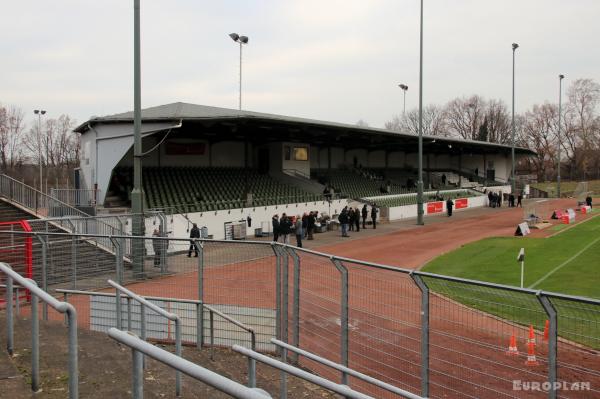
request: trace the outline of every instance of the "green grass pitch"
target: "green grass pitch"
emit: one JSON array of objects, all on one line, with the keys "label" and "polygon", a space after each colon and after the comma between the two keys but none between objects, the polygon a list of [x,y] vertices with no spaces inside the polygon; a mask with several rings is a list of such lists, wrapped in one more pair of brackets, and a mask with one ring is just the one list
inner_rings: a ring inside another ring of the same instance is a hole
[{"label": "green grass pitch", "polygon": [[435,259],[424,267],[422,271],[515,286],[520,286],[520,264],[517,260],[517,255],[521,247],[525,249],[525,270],[524,287],[590,297],[600,298],[600,215],[589,220],[574,226],[548,238],[511,237],[491,238],[485,239],[469,244]]}]

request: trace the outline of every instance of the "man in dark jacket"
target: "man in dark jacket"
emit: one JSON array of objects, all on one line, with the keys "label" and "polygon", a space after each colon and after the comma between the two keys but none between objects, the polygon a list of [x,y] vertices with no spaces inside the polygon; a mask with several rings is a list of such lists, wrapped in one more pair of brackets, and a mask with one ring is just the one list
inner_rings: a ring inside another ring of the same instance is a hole
[{"label": "man in dark jacket", "polygon": [[277,242],[279,237],[280,229],[280,224],[278,215],[277,214],[272,217],[273,242],[274,241]]},{"label": "man in dark jacket", "polygon": [[587,207],[588,205],[591,209],[592,207],[592,197],[588,195],[585,200]]},{"label": "man in dark jacket", "polygon": [[362,210],[363,230],[364,229],[366,229],[366,220],[368,216],[368,211],[367,206],[368,205],[364,204]]},{"label": "man in dark jacket", "polygon": [[280,222],[279,227],[280,233],[283,237],[283,241],[286,245],[290,243],[289,236],[291,234],[292,226],[292,222],[290,218],[284,213],[283,212]]},{"label": "man in dark jacket", "polygon": [[187,257],[191,257],[192,250],[194,251],[195,255],[195,257],[198,257],[198,248],[194,239],[196,239],[200,238],[200,231],[196,223],[193,223],[193,227],[190,231],[190,238],[193,240],[190,240],[190,246],[188,250],[188,254]]},{"label": "man in dark jacket", "polygon": [[357,232],[360,231],[360,211],[358,207],[356,207],[354,213],[355,217],[354,220]]},{"label": "man in dark jacket", "polygon": [[446,202],[447,213],[448,217],[451,217],[452,215],[454,203],[451,198],[448,198]]},{"label": "man in dark jacket", "polygon": [[354,231],[355,220],[354,222],[355,214],[353,208],[350,207],[348,211],[348,217],[349,227],[349,231]]},{"label": "man in dark jacket", "polygon": [[373,229],[376,229],[376,225],[378,210],[376,204],[372,204],[374,205],[371,208],[371,217],[373,225]]},{"label": "man in dark jacket", "polygon": [[349,219],[347,211],[347,210],[346,206],[341,212],[338,218],[338,220],[341,226],[342,237],[349,237],[349,235],[347,234]]},{"label": "man in dark jacket", "polygon": [[313,235],[316,222],[316,212],[311,211],[308,216],[307,218],[308,240],[313,240]]}]

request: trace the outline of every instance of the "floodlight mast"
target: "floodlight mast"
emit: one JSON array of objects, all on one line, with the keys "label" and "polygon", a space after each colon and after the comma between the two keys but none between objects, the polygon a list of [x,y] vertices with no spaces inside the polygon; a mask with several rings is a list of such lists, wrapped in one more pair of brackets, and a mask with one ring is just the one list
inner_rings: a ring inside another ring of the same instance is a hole
[{"label": "floodlight mast", "polygon": [[239,43],[239,54],[240,52],[239,59],[239,110],[243,109],[242,108],[242,44],[248,44],[249,40],[247,36],[236,34],[238,33],[230,33],[229,36],[233,41]]},{"label": "floodlight mast", "polygon": [[[131,194],[132,208],[132,236],[144,236],[145,232],[144,214],[143,204],[144,200],[144,196],[142,184],[142,166],[141,109],[141,69],[140,46],[140,0],[134,0],[134,186]],[[139,278],[144,278],[144,242],[140,239],[132,241],[132,258],[134,277]]]}]

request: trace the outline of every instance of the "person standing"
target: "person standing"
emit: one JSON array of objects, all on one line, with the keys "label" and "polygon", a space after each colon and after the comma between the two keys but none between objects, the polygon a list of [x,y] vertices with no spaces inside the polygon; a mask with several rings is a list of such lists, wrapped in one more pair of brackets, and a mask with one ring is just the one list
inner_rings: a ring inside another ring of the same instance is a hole
[{"label": "person standing", "polygon": [[302,248],[303,225],[302,219],[299,214],[296,216],[295,229],[295,233],[296,237],[297,247]]},{"label": "person standing", "polygon": [[193,227],[190,231],[190,245],[188,251],[187,257],[191,257],[191,254],[193,250],[195,254],[195,257],[198,257],[198,249],[196,241],[193,239],[199,239],[200,237],[200,231],[196,223],[193,223]]},{"label": "person standing", "polygon": [[153,266],[156,267],[160,267],[161,251],[161,247],[162,247],[160,238],[159,240],[160,234],[159,228],[155,228],[152,235],[153,239],[152,241],[152,245],[154,252],[154,257]]},{"label": "person standing", "polygon": [[308,236],[307,240],[314,240],[313,235],[316,222],[316,212],[312,211],[308,214],[307,220]]},{"label": "person standing", "polygon": [[371,217],[373,225],[373,229],[376,229],[376,225],[378,210],[376,204],[374,203],[371,208]]},{"label": "person standing", "polygon": [[305,211],[304,214],[302,216],[302,222],[303,238],[305,238],[306,239],[308,235],[308,215]]},{"label": "person standing", "polygon": [[368,211],[367,206],[368,205],[364,204],[362,209],[362,213],[363,229],[366,229],[366,220],[368,216]]},{"label": "person standing", "polygon": [[272,219],[273,241],[276,242],[278,241],[280,230],[280,224],[279,219],[277,214],[275,214],[272,218]]},{"label": "person standing", "polygon": [[280,222],[280,233],[283,237],[283,241],[285,244],[289,244],[290,240],[289,241],[289,236],[291,232],[292,224],[291,219],[284,213],[283,212]]},{"label": "person standing", "polygon": [[448,217],[451,217],[452,215],[454,203],[451,198],[448,198],[446,202],[447,212]]},{"label": "person standing", "polygon": [[347,233],[348,225],[348,218],[347,207],[345,207],[341,212],[338,218],[338,220],[341,226],[342,237],[350,237]]},{"label": "person standing", "polygon": [[522,208],[522,194],[520,191],[517,197],[517,205],[515,206],[520,207]]},{"label": "person standing", "polygon": [[589,194],[585,199],[586,205],[590,207],[591,210],[593,208],[592,203],[592,198]]},{"label": "person standing", "polygon": [[358,233],[360,230],[360,211],[358,207],[356,207],[354,212],[355,216],[355,220],[354,218],[356,230]]},{"label": "person standing", "polygon": [[348,217],[349,227],[349,231],[354,231],[354,220],[355,216],[353,208],[350,207],[348,211]]},{"label": "person standing", "polygon": [[488,193],[488,205],[489,207],[493,207],[493,193],[494,192],[490,191]]}]

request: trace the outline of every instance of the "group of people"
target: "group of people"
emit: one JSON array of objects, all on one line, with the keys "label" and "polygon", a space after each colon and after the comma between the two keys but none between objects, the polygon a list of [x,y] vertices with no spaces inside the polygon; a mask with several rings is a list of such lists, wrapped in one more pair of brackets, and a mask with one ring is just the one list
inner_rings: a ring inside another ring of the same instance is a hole
[{"label": "group of people", "polygon": [[[346,206],[340,213],[338,217],[338,220],[341,226],[342,237],[349,237],[348,231],[360,231],[360,220],[362,215],[362,228],[366,230],[366,221],[369,215],[369,212],[366,203],[360,211],[358,207],[354,208]],[[373,204],[370,212],[373,228],[376,229],[376,225],[378,210],[376,204]]]},{"label": "group of people", "polygon": [[[503,196],[501,192],[500,193],[489,191],[488,194],[488,206],[494,208],[498,207],[499,208],[502,206]],[[519,192],[516,198],[516,205],[515,202],[515,195],[511,193],[508,197],[508,207],[522,207],[522,193]]]},{"label": "group of people", "polygon": [[278,241],[281,236],[283,243],[290,244],[290,236],[293,230],[296,237],[296,243],[298,247],[302,247],[302,239],[314,240],[314,232],[317,220],[318,212],[314,211],[311,211],[302,215],[297,215],[293,218],[283,213],[280,219],[277,213],[272,218],[273,241]]}]

